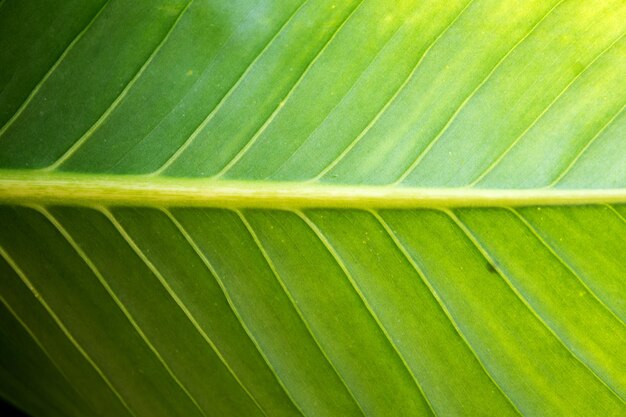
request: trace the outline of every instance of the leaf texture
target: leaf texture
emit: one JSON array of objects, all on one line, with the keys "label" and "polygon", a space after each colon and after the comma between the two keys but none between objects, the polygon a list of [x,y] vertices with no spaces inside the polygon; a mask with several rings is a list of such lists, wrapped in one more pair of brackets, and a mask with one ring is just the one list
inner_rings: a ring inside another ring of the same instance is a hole
[{"label": "leaf texture", "polygon": [[623,416],[626,412],[626,191],[625,115],[626,2],[555,0],[353,1],[302,0],[2,1],[0,6],[0,396],[33,416]]}]

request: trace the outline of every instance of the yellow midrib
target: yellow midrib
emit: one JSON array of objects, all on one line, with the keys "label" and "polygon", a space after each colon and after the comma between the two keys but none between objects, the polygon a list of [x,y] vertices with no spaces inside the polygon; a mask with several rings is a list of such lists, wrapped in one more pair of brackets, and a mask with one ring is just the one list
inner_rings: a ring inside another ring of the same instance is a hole
[{"label": "yellow midrib", "polygon": [[295,208],[320,207],[354,208],[466,207],[603,204],[626,203],[626,189],[565,189],[543,188],[520,190],[506,189],[454,188],[421,188],[394,186],[332,185],[317,183],[249,181],[236,181],[146,176],[125,176],[55,173],[36,171],[0,171],[0,202],[18,204],[47,204],[172,206]]}]

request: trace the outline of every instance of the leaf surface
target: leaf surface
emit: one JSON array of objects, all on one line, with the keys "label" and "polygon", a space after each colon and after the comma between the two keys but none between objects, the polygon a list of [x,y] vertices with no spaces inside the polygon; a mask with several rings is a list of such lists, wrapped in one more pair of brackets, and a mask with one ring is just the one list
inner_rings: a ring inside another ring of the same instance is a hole
[{"label": "leaf surface", "polygon": [[0,396],[34,416],[516,416],[618,416],[626,414],[626,258],[626,161],[625,134],[626,4],[622,0],[578,1],[457,0],[453,1],[202,0],[21,2],[4,0],[0,8]]}]

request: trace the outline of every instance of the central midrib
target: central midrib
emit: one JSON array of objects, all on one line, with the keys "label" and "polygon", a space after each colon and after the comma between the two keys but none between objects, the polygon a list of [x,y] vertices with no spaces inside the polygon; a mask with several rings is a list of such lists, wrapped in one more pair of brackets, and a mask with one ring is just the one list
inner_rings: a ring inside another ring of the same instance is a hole
[{"label": "central midrib", "polygon": [[526,189],[436,188],[423,188],[381,185],[342,185],[318,183],[216,180],[197,178],[173,178],[169,177],[78,174],[18,170],[12,171],[0,171],[0,202],[28,204],[48,203],[160,206],[182,206],[290,208],[325,207],[348,208],[492,207],[507,206],[605,204],[626,203],[626,189],[564,189],[548,188]]}]

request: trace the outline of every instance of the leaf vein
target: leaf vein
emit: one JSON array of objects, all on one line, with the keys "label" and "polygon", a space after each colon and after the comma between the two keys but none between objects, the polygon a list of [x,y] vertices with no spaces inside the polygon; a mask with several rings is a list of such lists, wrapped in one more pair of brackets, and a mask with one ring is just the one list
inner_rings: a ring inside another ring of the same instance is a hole
[{"label": "leaf vein", "polygon": [[494,159],[490,165],[471,182],[468,186],[473,187],[491,172],[506,156],[527,134],[559,100],[575,83],[586,71],[590,68],[607,52],[611,49],[623,38],[624,34],[622,34],[606,48],[604,49],[594,58],[574,77],[570,81],[530,124],[509,146]]},{"label": "leaf vein", "polygon": [[377,113],[369,122],[366,126],[338,156],[333,160],[318,174],[309,181],[317,181],[339,164],[361,140],[387,111],[390,106],[394,103],[396,99],[404,90],[430,51],[439,40],[449,29],[455,25],[458,20],[470,6],[474,0],[470,0],[442,31],[438,34],[420,57],[408,75],[392,96],[388,99]]},{"label": "leaf vein", "polygon": [[506,209],[514,214],[541,243],[551,254],[555,258],[575,277],[592,297],[611,315],[623,326],[626,326],[623,320],[619,318],[617,314],[589,287],[578,272],[567,262],[565,260],[561,254],[559,254],[554,246],[549,244],[540,232],[538,227],[535,226],[518,211],[513,208]]},{"label": "leaf vein", "polygon": [[159,352],[142,330],[122,301],[117,296],[97,267],[58,219],[44,207],[40,206],[34,208],[39,212],[49,221],[70,245],[88,267],[124,315],[145,344],[161,364],[172,379],[184,392],[201,414],[206,417],[206,415],[195,399],[178,378]]},{"label": "leaf vein", "polygon": [[275,40],[282,34],[285,28],[289,25],[304,6],[310,0],[305,0],[300,4],[281,26],[260,52],[256,56],[250,63],[236,81],[217,104],[194,130],[192,133],[174,153],[157,169],[148,175],[152,176],[156,176],[161,174],[169,168],[189,147],[195,140],[199,133],[203,130],[231,96],[252,70],[257,62],[261,59],[267,50],[273,45]]},{"label": "leaf vein", "polygon": [[309,63],[303,72],[274,110],[261,126],[241,149],[213,178],[219,178],[225,175],[230,169],[236,165],[253,146],[262,134],[284,107],[284,105],[292,95],[311,69],[343,28],[364,2],[364,0],[359,0],[358,5],[350,12],[339,26],[338,26],[330,37]]},{"label": "leaf vein", "polygon": [[384,43],[384,44],[361,72],[357,78],[346,92],[341,98],[327,113],[324,118],[306,138],[299,145],[283,163],[276,168],[274,172],[265,178],[270,178],[281,170],[293,156],[315,135],[328,119],[331,115],[347,98],[355,88],[359,81],[363,78],[367,71],[381,54],[389,47],[391,41],[396,37],[400,30],[410,22],[410,17],[407,17],[404,23],[403,23],[396,28],[392,34]]},{"label": "leaf vein", "polygon": [[622,222],[626,224],[626,220],[618,210],[616,210],[614,206],[608,204],[604,205],[617,216]]},{"label": "leaf vein", "polygon": [[26,275],[4,248],[0,246],[0,256],[2,256],[15,272],[24,284],[44,308],[65,336],[87,361],[93,368],[107,386],[128,412],[132,416],[137,417],[124,399],[104,373],[82,346],[78,342],[38,291]]},{"label": "leaf vein", "polygon": [[18,109],[2,128],[0,128],[0,139],[11,126],[20,116],[40,90],[44,84],[59,66],[74,47],[83,37],[102,13],[106,7],[110,2],[110,0],[106,0],[98,11],[87,24],[75,37],[57,59],[53,65],[44,75],[42,79],[38,82]]},{"label": "leaf vein", "polygon": [[100,210],[109,220],[132,249],[148,268],[161,284],[169,295],[183,312],[194,328],[215,353],[242,389],[260,411],[265,415],[264,411],[255,399],[234,372],[210,337],[205,332],[177,294],[171,287],[165,278],[156,267],[148,258],[137,244],[109,210],[101,206]]},{"label": "leaf vein", "polygon": [[415,169],[450,127],[467,104],[486,83],[508,57],[536,30],[547,17],[551,15],[556,8],[566,0],[559,0],[556,4],[549,9],[547,13],[534,24],[532,28],[511,47],[500,59],[490,71],[468,96],[467,96],[446,122],[442,128],[417,157],[414,161],[399,177],[393,184],[397,185],[404,181]]},{"label": "leaf vein", "polygon": [[0,295],[0,303],[4,305],[4,306],[15,319],[28,334],[38,347],[45,355],[53,366],[56,368],[59,373],[77,395],[84,400],[86,405],[89,407],[89,411],[96,415],[89,400],[78,390],[73,382],[69,378],[62,368],[57,362],[39,339],[25,322],[2,295]]},{"label": "leaf vein", "polygon": [[[303,417],[305,415],[294,399],[284,383],[260,346],[256,338],[253,336],[251,331],[244,321],[234,303],[230,294],[217,271],[213,265],[199,247],[195,241],[184,227],[169,210],[162,208],[161,210],[176,227],[195,253],[215,279],[223,294],[231,310],[244,330],[246,334],[274,376],[286,395]],[[243,388],[247,391],[247,388]]]},{"label": "leaf vein", "polygon": [[338,377],[364,416],[366,415],[360,403],[353,392],[348,385],[342,375],[338,370],[328,355],[315,335],[307,320],[306,320],[302,311],[298,306],[294,299],[292,294],[287,287],[277,270],[274,263],[259,238],[254,229],[247,219],[241,211],[232,209],[239,217],[262,254],[276,279],[295,310],[320,351],[326,360]]},{"label": "leaf vein", "polygon": [[431,413],[435,416],[438,416],[432,404],[426,395],[419,381],[394,342],[386,328],[382,323],[380,319],[373,309],[357,283],[340,256],[321,230],[306,214],[301,211],[294,211],[307,225],[333,258],[344,274],[359,297],[368,312],[372,317],[408,373],[425,401]]},{"label": "leaf vein", "polygon": [[377,211],[369,211],[381,225],[405,258],[409,263],[426,286],[444,314],[455,330],[456,333],[472,354],[483,371],[494,385],[516,412],[521,416],[523,415],[511,398],[498,383],[489,371],[465,335],[447,307],[438,292],[427,277],[425,273],[422,269],[408,252],[406,248],[395,233],[388,224]]},{"label": "leaf vein", "polygon": [[581,158],[584,154],[591,146],[607,129],[610,126],[616,121],[623,112],[626,107],[626,105],[623,105],[620,110],[605,123],[598,131],[577,154],[571,162],[565,168],[548,186],[550,188],[557,186],[562,180],[572,169]]},{"label": "leaf vein", "polygon": [[182,18],[193,2],[193,0],[190,0],[178,15],[174,22],[169,29],[164,37],[155,48],[144,63],[120,93],[105,111],[87,131],[64,153],[54,162],[43,170],[57,170],[61,165],[72,157],[106,121],[128,94],[135,84],[138,81],[166,43]]},{"label": "leaf vein", "polygon": [[483,246],[478,239],[462,221],[453,213],[449,210],[441,210],[446,213],[463,232],[466,236],[486,260],[492,265],[502,279],[516,296],[525,306],[529,311],[552,335],[559,344],[574,358],[576,362],[588,371],[590,375],[602,385],[614,396],[623,403],[626,404],[625,400],[578,355],[566,344],[553,328],[549,325],[521,292],[511,281],[497,264],[488,251]]}]

